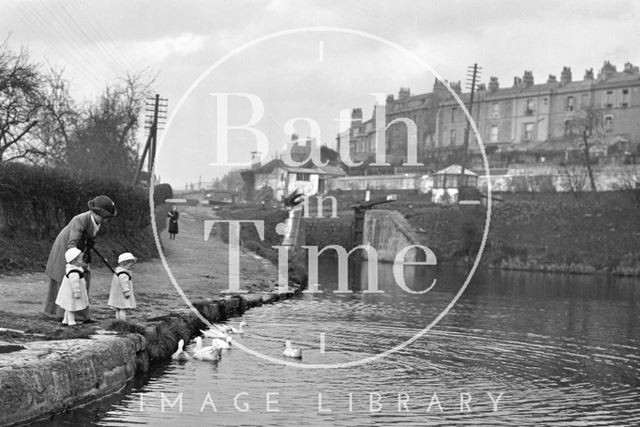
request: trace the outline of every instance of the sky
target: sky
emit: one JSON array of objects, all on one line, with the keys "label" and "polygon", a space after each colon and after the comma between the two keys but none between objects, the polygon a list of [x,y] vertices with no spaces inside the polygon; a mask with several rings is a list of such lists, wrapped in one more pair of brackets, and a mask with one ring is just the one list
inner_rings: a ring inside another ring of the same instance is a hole
[{"label": "sky", "polygon": [[545,82],[549,74],[559,76],[563,66],[571,66],[574,80],[580,80],[588,67],[598,71],[606,59],[621,68],[625,62],[640,64],[640,3],[632,0],[530,1],[512,0],[347,0],[166,1],[118,0],[4,0],[0,2],[0,31],[12,49],[26,48],[34,62],[64,68],[64,77],[70,82],[72,94],[77,101],[93,99],[119,78],[145,70],[156,76],[153,89],[169,102],[168,121],[160,135],[155,174],[178,190],[190,182],[207,184],[234,168],[247,167],[254,150],[271,159],[289,141],[292,130],[301,136],[314,136],[324,144],[334,147],[341,112],[360,106],[366,119],[371,116],[376,94],[396,94],[401,87],[409,87],[412,94],[430,92],[436,75],[450,81],[465,81],[468,67],[476,62],[482,68],[481,81],[486,83],[491,75],[498,77],[501,87],[507,87],[526,70],[532,70],[536,83]]}]

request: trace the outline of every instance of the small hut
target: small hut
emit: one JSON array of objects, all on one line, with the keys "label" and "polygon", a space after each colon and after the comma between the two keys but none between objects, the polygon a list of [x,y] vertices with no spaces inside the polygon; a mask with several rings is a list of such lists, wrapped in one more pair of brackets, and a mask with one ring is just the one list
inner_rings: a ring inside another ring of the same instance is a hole
[{"label": "small hut", "polygon": [[468,187],[477,188],[478,184],[478,175],[467,169],[464,170],[464,178],[461,186],[460,183],[462,166],[454,164],[433,174],[432,201],[436,203],[454,203],[458,201],[458,195],[460,187]]}]

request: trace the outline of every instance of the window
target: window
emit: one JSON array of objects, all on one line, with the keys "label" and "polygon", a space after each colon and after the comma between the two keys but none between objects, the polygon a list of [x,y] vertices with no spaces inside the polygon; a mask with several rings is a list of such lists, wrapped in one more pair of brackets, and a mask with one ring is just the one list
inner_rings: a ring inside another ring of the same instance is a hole
[{"label": "window", "polygon": [[566,120],[564,123],[564,136],[570,136],[572,132],[572,123],[570,120]]},{"label": "window", "polygon": [[534,99],[527,99],[526,104],[525,115],[532,115],[534,111],[534,107],[535,101]]},{"label": "window", "polygon": [[629,106],[629,90],[627,89],[622,89],[621,103],[621,107],[626,108]]},{"label": "window", "polygon": [[606,108],[612,108],[613,106],[613,91],[607,91],[605,95],[605,101],[604,103]]},{"label": "window", "polygon": [[566,99],[565,111],[574,111],[575,107],[575,101],[573,96],[568,96]]},{"label": "window", "polygon": [[611,132],[613,129],[613,117],[612,115],[608,115],[604,117],[604,127],[606,132]]},{"label": "window", "polygon": [[498,142],[499,130],[498,126],[494,126],[491,126],[490,133],[490,142]]},{"label": "window", "polygon": [[310,181],[310,174],[308,173],[296,173],[296,181]]},{"label": "window", "polygon": [[455,145],[456,143],[456,129],[451,129],[450,132],[450,145]]},{"label": "window", "polygon": [[543,105],[546,106],[548,105],[548,99],[546,96],[543,100]]},{"label": "window", "polygon": [[492,117],[494,118],[498,118],[500,114],[500,108],[499,103],[493,103],[492,110]]},{"label": "window", "polygon": [[450,121],[453,122],[455,121],[456,111],[457,111],[457,107],[452,107],[451,110],[451,114]]},{"label": "window", "polygon": [[532,141],[533,139],[534,124],[532,123],[527,123],[525,124],[524,133],[524,140],[527,141]]},{"label": "window", "polygon": [[583,109],[587,107],[589,103],[589,94],[582,94],[581,97],[581,108],[583,108]]}]

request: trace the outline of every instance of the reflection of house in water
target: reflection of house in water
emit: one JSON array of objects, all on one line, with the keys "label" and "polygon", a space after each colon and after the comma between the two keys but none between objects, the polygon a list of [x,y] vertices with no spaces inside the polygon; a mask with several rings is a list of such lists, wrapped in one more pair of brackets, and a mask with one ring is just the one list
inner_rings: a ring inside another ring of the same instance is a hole
[{"label": "reflection of house in water", "polygon": [[[359,259],[349,258],[348,263],[348,276],[342,278],[347,280],[349,290],[355,293],[362,293],[366,295],[368,290],[377,289],[389,295],[397,295],[412,296],[400,287],[394,274],[394,263],[386,262],[375,262]],[[421,292],[428,288],[438,276],[437,266],[413,265],[402,265],[402,274],[405,286],[414,292]],[[328,255],[320,256],[318,260],[318,269],[320,273],[321,286],[319,286],[319,290],[325,293],[333,292],[338,290],[339,274],[338,259],[331,255],[332,251],[327,251]]]},{"label": "reflection of house in water", "polygon": [[[262,200],[269,198],[280,200],[297,190],[307,196],[326,193],[327,189],[326,180],[345,175],[344,171],[337,163],[338,156],[336,152],[324,146],[319,147],[321,162],[329,161],[326,166],[316,166],[310,158],[311,151],[315,142],[310,139],[298,140],[297,136],[293,134],[291,146],[285,148],[289,150],[290,159],[277,158],[271,160],[264,164],[257,164],[250,169],[241,171],[241,175],[244,181],[247,200]],[[290,164],[301,164],[295,167]]]}]

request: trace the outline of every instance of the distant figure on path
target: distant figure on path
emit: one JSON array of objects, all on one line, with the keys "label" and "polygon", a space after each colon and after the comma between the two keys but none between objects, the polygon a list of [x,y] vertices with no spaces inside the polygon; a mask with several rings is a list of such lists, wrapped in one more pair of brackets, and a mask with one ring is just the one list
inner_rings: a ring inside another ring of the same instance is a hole
[{"label": "distant figure on path", "polygon": [[176,206],[173,206],[173,210],[168,212],[169,221],[168,230],[170,239],[176,240],[175,239],[175,235],[178,234],[178,228],[179,230],[178,223],[179,213]]},{"label": "distant figure on path", "polygon": [[74,313],[88,308],[89,304],[88,295],[84,275],[85,273],[83,268],[82,251],[77,248],[72,248],[65,251],[66,267],[66,272],[59,289],[55,303],[60,307],[65,310],[62,323],[69,326],[76,325]]},{"label": "distant figure on path", "polygon": [[[89,291],[91,275],[89,269],[91,260],[90,249],[93,245],[95,237],[101,225],[107,222],[117,214],[114,202],[107,196],[102,195],[96,197],[88,202],[89,211],[76,215],[59,233],[54,243],[49,256],[45,272],[50,279],[48,295],[45,305],[44,312],[61,320],[63,316],[62,310],[55,306],[55,301],[60,285],[65,275],[65,254],[68,249],[77,248],[82,250],[84,266],[84,276],[87,292]],[[76,313],[74,320],[91,321],[88,309]]]},{"label": "distant figure on path", "polygon": [[108,304],[110,306],[116,310],[116,320],[126,320],[127,314],[127,310],[135,308],[136,304],[131,274],[131,269],[137,260],[131,253],[125,252],[120,255],[118,259],[118,268],[117,266],[112,280]]}]

